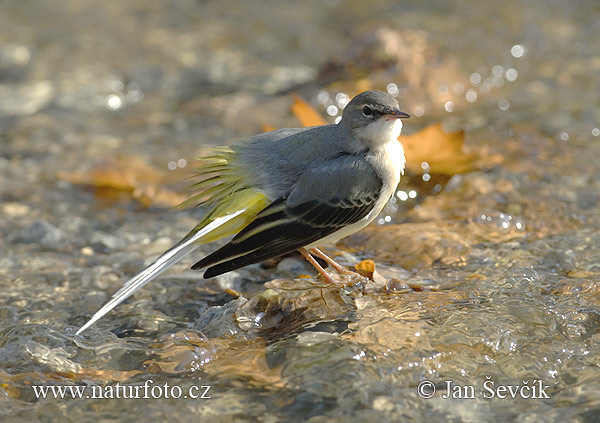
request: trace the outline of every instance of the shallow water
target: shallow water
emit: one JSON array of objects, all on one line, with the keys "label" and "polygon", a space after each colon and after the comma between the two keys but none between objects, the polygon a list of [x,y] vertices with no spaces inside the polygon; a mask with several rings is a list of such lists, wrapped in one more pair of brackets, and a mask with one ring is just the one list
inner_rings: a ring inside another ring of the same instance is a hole
[{"label": "shallow water", "polygon": [[[0,421],[139,421],[140,415],[150,420],[271,421],[405,421],[596,421],[600,411],[600,221],[599,204],[600,104],[600,8],[595,2],[367,2],[349,1],[262,3],[173,1],[164,3],[68,0],[57,4],[10,3],[0,13],[0,268]],[[297,257],[250,267],[207,281],[189,268],[196,256],[184,260],[84,333],[75,337],[75,331],[123,282],[188,232],[206,211],[170,207],[183,191],[194,158],[209,148],[261,131],[263,125],[298,126],[289,109],[291,91],[298,92],[333,122],[348,95],[366,88],[388,89],[415,118],[404,123],[407,135],[440,120],[448,130],[466,129],[466,145],[482,157],[480,169],[456,176],[409,172],[378,223],[326,249],[348,266],[367,258],[376,261],[375,282],[334,289],[309,278],[289,279],[312,271]],[[37,399],[32,385],[87,386],[84,395],[117,393],[117,384],[130,388],[152,386],[155,399]],[[133,177],[134,193],[76,184],[74,175],[105,175],[116,165],[118,178]],[[489,398],[492,384],[521,387],[517,398]],[[166,398],[165,383],[171,394],[195,392],[212,398]],[[438,391],[427,400],[417,394],[432,392],[428,380]],[[449,380],[456,398],[443,397]],[[243,293],[237,300],[224,289]]]}]

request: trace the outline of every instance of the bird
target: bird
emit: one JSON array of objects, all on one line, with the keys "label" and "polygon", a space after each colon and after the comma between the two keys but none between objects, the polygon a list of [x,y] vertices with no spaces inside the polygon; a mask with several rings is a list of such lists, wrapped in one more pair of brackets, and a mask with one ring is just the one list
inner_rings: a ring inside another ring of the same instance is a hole
[{"label": "bird", "polygon": [[75,334],[81,333],[143,286],[200,246],[226,237],[233,236],[226,244],[195,263],[191,269],[205,269],[204,278],[210,278],[249,265],[287,254],[298,250],[316,269],[328,283],[339,283],[313,257],[320,257],[340,274],[351,272],[320,251],[319,246],[336,241],[361,229],[374,220],[394,194],[405,167],[404,149],[398,138],[402,129],[402,120],[411,116],[401,110],[396,98],[382,91],[368,90],[357,95],[345,106],[339,123],[302,128],[279,129],[252,136],[227,146],[214,148],[202,159],[197,171],[199,182],[193,184],[194,194],[187,202],[211,208],[205,216],[185,237],[121,287]]}]

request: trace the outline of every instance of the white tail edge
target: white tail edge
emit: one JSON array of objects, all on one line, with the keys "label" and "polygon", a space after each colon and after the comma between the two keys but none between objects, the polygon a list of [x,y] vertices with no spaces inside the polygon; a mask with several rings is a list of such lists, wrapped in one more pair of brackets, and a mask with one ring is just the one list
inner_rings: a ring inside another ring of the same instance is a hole
[{"label": "white tail edge", "polygon": [[110,300],[99,309],[87,323],[77,330],[76,335],[80,334],[146,284],[155,278],[199,246],[195,243],[201,238],[220,226],[236,217],[245,211],[245,208],[228,215],[217,218],[189,238],[185,239],[164,253],[151,264],[135,276],[126,282],[118,291],[114,293]]}]

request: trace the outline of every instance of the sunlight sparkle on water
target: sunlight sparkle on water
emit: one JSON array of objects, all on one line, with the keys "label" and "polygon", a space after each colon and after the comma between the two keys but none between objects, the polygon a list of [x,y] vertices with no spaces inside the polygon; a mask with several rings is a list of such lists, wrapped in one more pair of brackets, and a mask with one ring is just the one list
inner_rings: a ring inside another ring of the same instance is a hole
[{"label": "sunlight sparkle on water", "polygon": [[400,201],[407,201],[409,197],[407,193],[405,191],[401,190],[399,190],[396,194],[396,195]]},{"label": "sunlight sparkle on water", "polygon": [[386,88],[386,90],[389,94],[393,96],[397,96],[399,92],[397,84],[393,83],[389,83]]},{"label": "sunlight sparkle on water", "polygon": [[513,68],[510,68],[506,70],[505,77],[507,81],[511,82],[515,81],[518,77],[518,72],[517,70]]},{"label": "sunlight sparkle on water", "polygon": [[480,84],[482,80],[482,78],[480,74],[476,72],[473,72],[469,77],[471,84],[476,85]]},{"label": "sunlight sparkle on water", "polygon": [[110,94],[106,99],[106,107],[110,110],[116,110],[122,107],[122,101],[121,97],[117,94]]},{"label": "sunlight sparkle on water", "polygon": [[456,82],[453,86],[453,91],[458,94],[460,94],[464,92],[465,88],[464,84],[460,82]]},{"label": "sunlight sparkle on water", "polygon": [[335,116],[338,114],[339,110],[337,106],[333,105],[329,105],[326,110],[328,115],[331,116]]},{"label": "sunlight sparkle on water", "polygon": [[420,117],[424,115],[424,112],[425,110],[423,106],[418,105],[413,108],[413,113],[416,117]]},{"label": "sunlight sparkle on water", "polygon": [[477,93],[475,90],[471,89],[470,89],[466,92],[465,96],[467,101],[470,102],[475,102],[477,99]]},{"label": "sunlight sparkle on water", "polygon": [[509,109],[510,107],[510,103],[505,99],[500,99],[498,102],[498,106],[500,110],[505,111]]},{"label": "sunlight sparkle on water", "polygon": [[343,109],[347,105],[350,100],[349,96],[346,94],[341,92],[336,95],[336,101],[340,109]]},{"label": "sunlight sparkle on water", "polygon": [[525,54],[526,56],[526,50],[525,46],[518,44],[513,46],[512,47],[510,51],[511,51],[511,55],[516,58],[519,58],[524,56]]}]

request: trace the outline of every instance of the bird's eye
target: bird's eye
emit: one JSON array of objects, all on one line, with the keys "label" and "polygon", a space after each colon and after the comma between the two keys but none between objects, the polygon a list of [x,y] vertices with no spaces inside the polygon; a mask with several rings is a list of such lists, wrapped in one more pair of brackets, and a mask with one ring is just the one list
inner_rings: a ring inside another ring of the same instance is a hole
[{"label": "bird's eye", "polygon": [[368,116],[372,114],[372,109],[368,106],[364,106],[363,110],[363,114],[366,116]]}]

